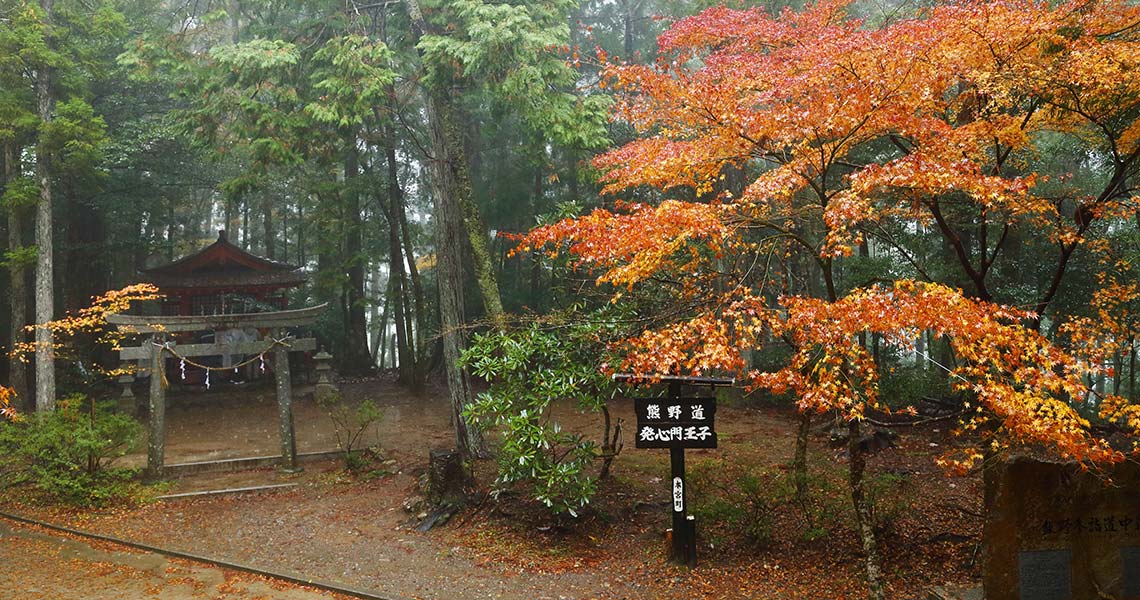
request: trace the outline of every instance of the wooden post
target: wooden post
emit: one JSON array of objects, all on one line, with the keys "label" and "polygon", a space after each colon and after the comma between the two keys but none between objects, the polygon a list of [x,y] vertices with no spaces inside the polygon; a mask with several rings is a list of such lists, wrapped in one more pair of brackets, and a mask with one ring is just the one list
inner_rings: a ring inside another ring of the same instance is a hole
[{"label": "wooden post", "polygon": [[150,337],[151,347],[149,405],[149,433],[148,446],[147,479],[156,480],[163,478],[165,443],[165,391],[163,383],[164,375],[164,350],[161,335],[154,335]]},{"label": "wooden post", "polygon": [[[673,561],[695,567],[695,555],[694,532],[687,514],[687,508],[688,492],[685,480],[685,451],[683,447],[671,447],[670,452],[670,475],[672,502],[672,544],[671,553]],[[674,399],[679,399],[681,394],[681,384],[677,382],[669,382],[669,398]]]},{"label": "wooden post", "polygon": [[[685,448],[717,448],[715,425],[716,397],[681,397],[682,386],[706,384],[715,390],[716,385],[734,385],[733,379],[686,376],[660,376],[653,379],[668,383],[668,394],[666,398],[643,398],[634,400],[634,409],[637,420],[637,434],[635,446],[639,448],[668,448],[670,452],[671,529],[667,530],[668,556],[674,561],[695,568],[697,560],[696,551],[697,542],[695,517],[687,515],[689,494],[685,478]],[[651,378],[635,374],[613,374],[613,381],[628,381],[638,384]]]},{"label": "wooden post", "polygon": [[[298,472],[297,462],[292,401],[291,376],[289,362],[289,347],[277,343],[274,348],[276,387],[279,409],[282,461],[281,465],[282,469],[288,472]],[[274,334],[277,339],[284,340],[288,333],[283,329],[277,329]]]}]

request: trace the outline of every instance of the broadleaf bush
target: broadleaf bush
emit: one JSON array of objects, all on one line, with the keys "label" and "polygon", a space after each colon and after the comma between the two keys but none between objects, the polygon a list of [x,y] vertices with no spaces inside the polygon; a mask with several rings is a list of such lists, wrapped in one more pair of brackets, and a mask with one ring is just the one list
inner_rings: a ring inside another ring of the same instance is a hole
[{"label": "broadleaf bush", "polygon": [[[617,393],[617,386],[599,368],[605,354],[606,326],[597,322],[582,321],[553,324],[548,321],[529,325],[510,331],[493,331],[477,335],[463,357],[463,363],[477,376],[489,382],[489,390],[478,395],[465,412],[465,417],[484,430],[497,430],[504,440],[499,451],[497,485],[500,491],[516,486],[528,486],[530,495],[554,514],[576,517],[596,492],[599,478],[608,472],[609,463],[620,450],[620,422],[611,423],[606,402]],[[551,416],[552,404],[561,400],[573,400],[581,410],[603,414],[605,422],[601,444],[581,434],[564,430]],[[603,464],[597,475],[593,467],[600,459]]]},{"label": "broadleaf bush", "polygon": [[113,466],[115,461],[136,448],[141,440],[142,427],[129,416],[113,412],[108,404],[97,403],[80,395],[73,395],[59,401],[55,411],[30,415],[17,420],[0,423],[0,481],[6,486],[28,485],[49,497],[71,504],[88,507],[97,507],[137,500],[143,488],[133,480],[136,471]]}]

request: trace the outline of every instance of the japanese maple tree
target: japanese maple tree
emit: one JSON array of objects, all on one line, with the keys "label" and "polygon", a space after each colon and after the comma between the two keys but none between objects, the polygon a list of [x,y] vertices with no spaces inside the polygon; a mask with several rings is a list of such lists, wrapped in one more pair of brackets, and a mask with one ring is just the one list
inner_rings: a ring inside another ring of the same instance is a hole
[{"label": "japanese maple tree", "polygon": [[[1137,204],[1133,189],[1140,152],[1140,59],[1140,8],[1122,1],[1088,3],[966,2],[936,7],[916,17],[873,28],[847,16],[847,1],[824,0],[799,12],[717,8],[678,22],[660,38],[656,65],[607,64],[606,80],[620,95],[614,116],[634,126],[640,137],[595,159],[612,207],[536,229],[523,239],[522,249],[560,248],[620,294],[647,288],[672,295],[675,309],[626,343],[625,367],[643,374],[731,372],[760,387],[793,394],[804,413],[837,411],[851,423],[850,485],[873,598],[884,596],[862,484],[863,459],[855,435],[868,410],[889,410],[878,394],[879,371],[865,338],[873,333],[904,349],[923,331],[947,339],[956,359],[949,373],[967,408],[960,425],[979,445],[942,458],[943,464],[960,470],[1016,446],[1030,445],[1087,463],[1120,461],[1129,448],[1111,447],[1074,408],[1090,394],[1083,377],[1103,364],[1096,321],[1068,320],[1066,338],[1079,342],[1062,349],[1041,332],[1042,319],[1066,320],[1051,309],[1078,254],[1096,256],[1111,272],[1114,250],[1101,234],[1107,228],[1134,227]],[[844,269],[872,243],[900,266],[872,281],[843,284]],[[1040,257],[1025,290],[1007,293],[994,278],[998,267],[1018,268],[1015,249],[1031,242]],[[1060,137],[1080,160],[1096,162],[1097,177],[1079,184],[1063,170],[1044,168]],[[938,278],[904,233],[936,232],[955,278]],[[1140,408],[1119,397],[1099,398],[1100,418],[1140,433]],[[750,367],[744,351],[782,343],[793,349],[783,368],[763,373]],[[1110,279],[1103,278],[1102,300],[1108,303]]]}]

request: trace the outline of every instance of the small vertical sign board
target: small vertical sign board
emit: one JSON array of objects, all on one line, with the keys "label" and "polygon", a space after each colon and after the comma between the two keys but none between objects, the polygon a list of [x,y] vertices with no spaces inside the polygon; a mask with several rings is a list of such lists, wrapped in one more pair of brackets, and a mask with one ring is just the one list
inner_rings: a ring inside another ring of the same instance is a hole
[{"label": "small vertical sign board", "polygon": [[696,565],[696,535],[694,518],[687,515],[687,490],[685,482],[685,448],[717,448],[717,438],[715,427],[716,402],[714,398],[696,397],[680,397],[681,385],[704,386],[732,385],[735,380],[703,377],[668,377],[648,378],[616,373],[615,381],[654,383],[660,382],[669,384],[669,396],[662,398],[641,398],[633,400],[637,424],[635,448],[670,449],[671,469],[670,481],[672,516],[671,556],[674,561],[684,563],[691,567]]}]

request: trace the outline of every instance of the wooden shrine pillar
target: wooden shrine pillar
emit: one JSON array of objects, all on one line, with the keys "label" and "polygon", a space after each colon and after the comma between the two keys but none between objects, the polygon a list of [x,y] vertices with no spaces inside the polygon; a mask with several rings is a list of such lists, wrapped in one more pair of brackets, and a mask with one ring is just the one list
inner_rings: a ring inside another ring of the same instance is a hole
[{"label": "wooden shrine pillar", "polygon": [[156,334],[149,337],[150,347],[150,379],[149,402],[149,432],[147,454],[147,479],[156,480],[163,478],[165,445],[165,420],[164,355],[163,338],[162,334]]},{"label": "wooden shrine pillar", "polygon": [[[282,343],[276,343],[274,347],[274,365],[279,413],[279,419],[281,450],[282,457],[281,468],[287,472],[296,472],[300,470],[297,466],[297,457],[294,426],[291,378],[289,359],[290,348]],[[288,334],[284,328],[273,331],[275,339],[284,341]]]}]

